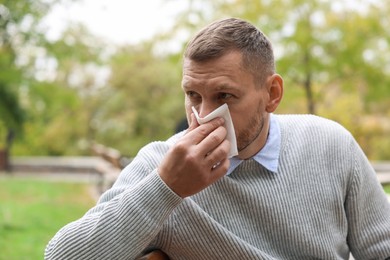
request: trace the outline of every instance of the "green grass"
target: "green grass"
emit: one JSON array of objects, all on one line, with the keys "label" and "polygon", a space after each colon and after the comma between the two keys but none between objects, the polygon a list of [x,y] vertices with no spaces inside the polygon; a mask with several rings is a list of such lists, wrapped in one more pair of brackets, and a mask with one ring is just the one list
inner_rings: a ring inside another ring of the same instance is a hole
[{"label": "green grass", "polygon": [[90,187],[86,184],[51,182],[42,180],[13,178],[9,177],[0,179],[0,260],[28,260],[43,259],[43,255],[45,247],[48,242],[61,227],[70,222],[82,216],[95,202],[89,192]]}]

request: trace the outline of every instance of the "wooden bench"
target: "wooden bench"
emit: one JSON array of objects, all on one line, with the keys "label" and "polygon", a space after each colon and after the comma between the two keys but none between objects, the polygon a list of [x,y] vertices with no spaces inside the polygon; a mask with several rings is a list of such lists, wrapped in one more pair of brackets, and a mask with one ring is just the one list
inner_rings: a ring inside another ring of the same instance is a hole
[{"label": "wooden bench", "polygon": [[167,254],[166,255],[163,251],[156,249],[158,250],[154,250],[136,259],[137,260],[169,260],[169,258]]},{"label": "wooden bench", "polygon": [[96,169],[100,175],[101,179],[99,185],[99,192],[101,193],[110,188],[116,180],[120,173],[122,169],[121,160],[122,156],[118,150],[99,144],[94,143],[91,147],[93,153],[98,156],[104,159],[107,163],[103,163],[96,165]]}]

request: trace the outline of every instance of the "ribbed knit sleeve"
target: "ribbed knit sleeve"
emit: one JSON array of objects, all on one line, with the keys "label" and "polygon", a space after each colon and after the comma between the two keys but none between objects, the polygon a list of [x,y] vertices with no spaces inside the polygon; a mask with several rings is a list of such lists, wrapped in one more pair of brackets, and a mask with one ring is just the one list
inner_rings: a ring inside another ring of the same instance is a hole
[{"label": "ribbed knit sleeve", "polygon": [[372,167],[360,148],[353,139],[350,146],[351,162],[351,169],[352,177],[350,181],[348,192],[346,199],[346,210],[349,221],[348,236],[348,240],[355,259],[385,259],[390,257],[390,205],[378,180]]},{"label": "ribbed knit sleeve", "polygon": [[161,144],[151,144],[143,149],[130,165],[126,167],[112,189],[102,195],[97,205],[89,211],[80,219],[69,224],[59,231],[47,246],[44,259],[133,259],[143,251],[157,236],[172,211],[181,203],[182,199],[169,189],[161,179],[155,169],[168,147]]}]

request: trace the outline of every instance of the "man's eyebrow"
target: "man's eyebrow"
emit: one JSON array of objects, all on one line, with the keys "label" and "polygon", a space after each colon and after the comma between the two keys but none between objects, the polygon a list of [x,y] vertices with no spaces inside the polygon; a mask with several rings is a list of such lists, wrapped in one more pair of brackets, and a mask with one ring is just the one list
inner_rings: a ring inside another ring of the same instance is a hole
[{"label": "man's eyebrow", "polygon": [[188,82],[182,82],[181,87],[184,89],[188,89],[189,87],[189,86]]},{"label": "man's eyebrow", "polygon": [[[241,88],[238,86],[233,85],[224,83],[217,86],[213,89],[214,92],[233,91],[241,91]],[[191,83],[186,81],[182,81],[181,85],[182,89],[186,90],[187,89],[191,89]]]},{"label": "man's eyebrow", "polygon": [[236,91],[241,89],[239,87],[227,84],[220,84],[222,85],[218,85],[215,89],[217,91],[235,90]]}]

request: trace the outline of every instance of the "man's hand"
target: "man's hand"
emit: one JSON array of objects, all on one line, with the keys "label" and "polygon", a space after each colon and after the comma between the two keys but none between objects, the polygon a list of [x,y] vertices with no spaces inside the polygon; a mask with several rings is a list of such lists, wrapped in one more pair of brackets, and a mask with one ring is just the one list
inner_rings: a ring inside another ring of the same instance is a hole
[{"label": "man's hand", "polygon": [[204,189],[225,175],[228,169],[230,163],[228,159],[228,154],[230,147],[229,141],[225,139],[227,132],[223,125],[224,122],[222,118],[217,118],[202,125],[198,125],[194,115],[191,115],[191,123],[185,135],[171,148],[158,168],[158,172],[163,181],[177,194],[183,198],[197,193]]}]

